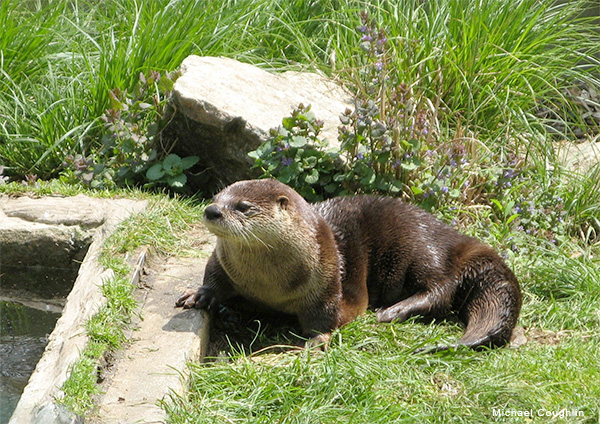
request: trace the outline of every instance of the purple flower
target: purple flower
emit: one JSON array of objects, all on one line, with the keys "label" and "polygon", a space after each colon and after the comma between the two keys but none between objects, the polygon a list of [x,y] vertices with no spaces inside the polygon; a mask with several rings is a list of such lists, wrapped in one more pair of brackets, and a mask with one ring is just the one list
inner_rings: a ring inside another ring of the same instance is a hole
[{"label": "purple flower", "polygon": [[515,173],[514,170],[510,169],[504,172],[504,177],[506,178],[510,178],[514,177]]},{"label": "purple flower", "polygon": [[379,61],[375,63],[375,66],[376,70],[381,71],[383,69],[383,65],[384,66],[382,61]]},{"label": "purple flower", "polygon": [[364,159],[364,154],[359,152],[358,154],[357,152],[356,158],[360,160]]},{"label": "purple flower", "polygon": [[448,193],[449,191],[449,190],[448,186],[444,186],[441,188],[441,192],[444,193]]},{"label": "purple flower", "polygon": [[293,163],[293,159],[291,158],[283,157],[281,161],[281,164],[284,166],[288,166],[292,164]]},{"label": "purple flower", "polygon": [[373,40],[372,36],[371,36],[367,34],[366,34],[362,36],[361,41],[366,42],[371,42]]},{"label": "purple flower", "polygon": [[450,162],[450,166],[454,168],[457,167],[457,162],[453,159],[451,159]]}]

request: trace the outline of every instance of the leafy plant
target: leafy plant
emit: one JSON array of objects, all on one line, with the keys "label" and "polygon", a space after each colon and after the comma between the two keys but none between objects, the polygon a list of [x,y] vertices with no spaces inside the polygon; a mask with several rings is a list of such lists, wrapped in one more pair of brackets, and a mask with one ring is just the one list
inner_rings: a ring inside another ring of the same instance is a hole
[{"label": "leafy plant", "polygon": [[150,184],[167,184],[171,187],[176,188],[183,188],[187,182],[187,178],[184,171],[190,168],[198,162],[199,158],[196,156],[187,157],[183,159],[175,154],[170,154],[163,160],[155,164],[148,169],[146,173],[146,177],[150,182]]},{"label": "leafy plant", "polygon": [[[515,252],[519,250],[518,232],[556,244],[561,243],[581,227],[565,215],[570,204],[565,203],[560,174],[551,172],[540,173],[541,164],[519,153],[517,144],[511,139],[500,149],[487,146],[464,127],[458,125],[452,133],[441,128],[442,112],[419,88],[416,82],[408,84],[402,80],[400,71],[393,67],[387,31],[381,29],[368,13],[363,12],[357,30],[360,35],[356,105],[355,110],[347,110],[340,116],[340,149],[330,148],[319,138],[320,122],[302,105],[282,121],[282,130],[272,133],[272,138],[250,154],[263,172],[263,177],[274,177],[297,188],[300,193],[312,201],[347,193],[381,193],[401,196],[421,205],[428,210],[453,210],[478,207],[484,208],[488,213],[464,214],[463,225],[493,224],[497,242]],[[484,233],[490,233],[490,228],[484,228]]]},{"label": "leafy plant", "polygon": [[331,195],[341,193],[339,181],[339,177],[342,167],[339,158],[339,152],[335,149],[329,148],[326,142],[318,138],[319,133],[323,125],[322,121],[316,120],[309,106],[300,105],[292,111],[291,116],[284,118],[280,129],[271,131],[271,138],[248,155],[256,160],[253,168],[260,168],[263,172],[262,177],[270,177],[295,187],[298,192],[310,201],[322,200]]},{"label": "leafy plant", "polygon": [[105,132],[101,139],[101,148],[94,153],[86,157],[82,155],[68,155],[65,162],[74,176],[93,188],[100,188],[141,184],[147,179],[150,185],[165,184],[178,189],[182,188],[188,180],[183,172],[195,164],[199,159],[194,156],[182,159],[176,155],[172,154],[160,160],[159,149],[162,145],[161,132],[170,117],[167,111],[168,101],[177,73],[167,73],[163,75],[153,71],[147,76],[140,72],[140,80],[131,94],[116,88],[110,92],[111,107],[101,118],[104,123]]}]

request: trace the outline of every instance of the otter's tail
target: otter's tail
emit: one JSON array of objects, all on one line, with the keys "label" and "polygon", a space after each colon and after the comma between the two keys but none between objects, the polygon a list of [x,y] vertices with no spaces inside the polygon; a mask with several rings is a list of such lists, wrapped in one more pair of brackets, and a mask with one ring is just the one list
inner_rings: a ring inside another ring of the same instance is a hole
[{"label": "otter's tail", "polygon": [[520,287],[516,277],[497,253],[490,247],[481,243],[471,242],[456,249],[460,284],[454,299],[453,309],[458,312],[459,317],[466,325],[466,331],[456,344],[438,346],[420,349],[414,352],[421,352],[426,351],[431,353],[461,346],[467,346],[474,349],[485,347],[500,347],[505,345],[509,342],[521,308],[522,298]]}]

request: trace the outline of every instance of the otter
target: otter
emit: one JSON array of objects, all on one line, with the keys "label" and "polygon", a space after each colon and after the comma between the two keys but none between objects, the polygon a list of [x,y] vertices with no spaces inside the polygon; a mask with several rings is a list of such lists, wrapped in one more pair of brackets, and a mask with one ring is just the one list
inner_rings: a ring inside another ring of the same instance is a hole
[{"label": "otter", "polygon": [[176,307],[213,309],[236,295],[275,311],[295,315],[309,344],[327,347],[332,331],[350,322],[368,309],[375,310],[378,322],[403,321],[413,316],[442,318],[454,313],[467,326],[463,335],[456,343],[417,350],[433,352],[463,346],[474,348],[503,346],[509,341],[520,311],[522,299],[519,283],[511,270],[492,248],[474,238],[462,234],[424,210],[395,198],[364,195],[333,198],[322,202],[310,204],[290,187],[276,180],[242,180],[225,188],[214,197],[214,202],[205,208],[203,220],[207,228],[217,236],[216,247],[207,263],[203,285],[197,290],[186,291],[176,302]]}]

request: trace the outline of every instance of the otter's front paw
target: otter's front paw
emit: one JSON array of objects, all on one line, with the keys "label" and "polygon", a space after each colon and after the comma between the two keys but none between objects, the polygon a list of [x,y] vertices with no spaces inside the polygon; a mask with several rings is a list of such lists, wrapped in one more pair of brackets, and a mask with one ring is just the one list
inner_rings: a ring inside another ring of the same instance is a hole
[{"label": "otter's front paw", "polygon": [[408,314],[405,308],[401,307],[404,305],[395,304],[395,305],[377,310],[376,314],[378,322],[384,322],[389,323],[393,321],[399,322],[403,322],[408,318]]},{"label": "otter's front paw", "polygon": [[324,333],[310,338],[304,343],[304,347],[310,350],[324,351],[328,350],[331,334],[332,333]]},{"label": "otter's front paw", "polygon": [[197,290],[187,290],[176,302],[175,306],[187,309],[193,308],[214,310],[219,303],[213,291],[207,287],[202,286]]}]

